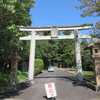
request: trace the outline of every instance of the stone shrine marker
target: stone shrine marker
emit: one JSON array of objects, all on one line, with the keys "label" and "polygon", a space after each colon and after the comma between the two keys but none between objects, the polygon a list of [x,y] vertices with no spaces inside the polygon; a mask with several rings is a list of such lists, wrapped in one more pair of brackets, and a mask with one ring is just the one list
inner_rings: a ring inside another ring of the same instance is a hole
[{"label": "stone shrine marker", "polygon": [[90,58],[93,60],[94,66],[94,72],[95,86],[96,84],[95,89],[96,91],[100,91],[100,39],[96,38],[94,38],[92,42],[91,41],[89,45],[88,43],[88,45],[85,49],[85,50],[88,49],[90,50],[91,56]]}]

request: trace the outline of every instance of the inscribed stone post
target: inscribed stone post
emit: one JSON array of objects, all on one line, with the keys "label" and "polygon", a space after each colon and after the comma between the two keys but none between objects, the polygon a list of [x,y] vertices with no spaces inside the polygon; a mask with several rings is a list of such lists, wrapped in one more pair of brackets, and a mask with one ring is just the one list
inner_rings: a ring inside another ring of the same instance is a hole
[{"label": "inscribed stone post", "polygon": [[74,30],[74,34],[75,42],[75,47],[76,59],[76,63],[77,71],[77,75],[78,81],[83,81],[82,68],[81,58],[80,51],[80,44],[78,34],[78,30],[76,30],[78,29]]}]

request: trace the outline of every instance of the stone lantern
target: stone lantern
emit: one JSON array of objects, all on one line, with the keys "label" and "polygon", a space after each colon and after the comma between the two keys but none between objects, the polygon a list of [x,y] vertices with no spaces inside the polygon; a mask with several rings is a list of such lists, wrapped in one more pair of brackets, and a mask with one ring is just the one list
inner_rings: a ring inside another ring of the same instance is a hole
[{"label": "stone lantern", "polygon": [[92,61],[93,59],[94,65],[94,72],[95,84],[96,86],[95,87],[96,91],[100,91],[100,39],[96,38],[92,39],[94,40],[84,49],[90,49],[91,57]]},{"label": "stone lantern", "polygon": [[13,48],[13,50],[11,52],[10,56],[8,58],[11,62],[11,68],[10,81],[10,86],[11,84],[10,89],[16,89],[17,83],[17,73],[18,61],[22,60],[20,59],[22,58],[18,55],[18,51],[17,48]]}]

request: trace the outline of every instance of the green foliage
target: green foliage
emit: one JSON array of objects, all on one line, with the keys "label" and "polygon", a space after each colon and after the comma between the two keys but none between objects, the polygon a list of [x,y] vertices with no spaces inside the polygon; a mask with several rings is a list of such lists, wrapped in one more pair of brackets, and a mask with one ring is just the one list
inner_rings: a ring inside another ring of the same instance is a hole
[{"label": "green foliage", "polygon": [[92,71],[83,71],[83,75],[91,77],[94,77],[94,72]]},{"label": "green foliage", "polygon": [[[92,71],[82,71],[83,75],[86,76],[90,77],[94,77],[94,72]],[[74,72],[76,75],[76,71],[71,70],[70,72]]]},{"label": "green foliage", "polygon": [[84,50],[84,49],[88,44],[87,40],[86,39],[82,39],[81,46],[81,54],[82,64],[83,70],[85,70],[89,71],[93,70],[93,63],[91,59],[90,58],[90,52],[88,50]]},{"label": "green foliage", "polygon": [[19,70],[17,72],[17,78],[18,80],[22,80],[23,78],[23,80],[27,78],[28,78],[28,72],[24,72]]},{"label": "green foliage", "polygon": [[39,68],[34,68],[34,75],[36,75],[40,73],[40,72]]},{"label": "green foliage", "polygon": [[[10,83],[10,71],[8,70],[4,70],[6,71],[0,71],[0,92],[6,90],[8,86]],[[28,78],[28,72],[23,72],[19,70],[18,69],[17,75],[17,79],[18,81],[23,80],[27,78]]]},{"label": "green foliage", "polygon": [[76,69],[76,66],[72,66],[73,69]]},{"label": "green foliage", "polygon": [[98,37],[96,38],[100,38],[100,22],[99,20],[93,28],[92,27],[93,31],[92,30],[91,35],[93,38]]},{"label": "green foliage", "polygon": [[17,27],[17,26],[21,25],[25,25],[26,26],[31,24],[31,15],[30,17],[29,12],[30,8],[34,6],[34,0],[0,0],[0,42],[1,40],[0,45],[0,59],[7,59],[8,56],[10,51],[11,51],[13,46],[15,45],[18,49],[18,51],[23,44],[22,41],[20,44],[19,37],[24,36],[28,34],[30,34],[25,32],[20,32]]},{"label": "green foliage", "polygon": [[10,81],[10,71],[3,71],[1,72],[0,70],[0,92],[5,90],[8,85],[9,85]]},{"label": "green foliage", "polygon": [[20,49],[19,55],[23,58],[23,60],[29,59],[30,49],[30,41],[20,41],[21,48]]},{"label": "green foliage", "polygon": [[7,86],[10,82],[10,71],[6,70],[4,71],[0,71],[0,91],[2,88],[3,87]]},{"label": "green foliage", "polygon": [[36,58],[38,59],[39,58],[43,58],[41,57],[46,56],[46,52],[45,52],[47,49],[47,42],[49,41],[36,41]]},{"label": "green foliage", "polygon": [[47,66],[52,63],[51,62],[55,57],[56,59],[57,50],[58,48],[56,44],[56,40],[46,40],[42,41],[36,41],[36,56],[35,54],[37,60],[39,57],[39,59],[43,59],[45,67],[46,66]]},{"label": "green foliage", "polygon": [[[81,16],[83,17],[90,16],[95,17],[99,17],[100,15],[100,0],[77,0],[83,4],[79,6],[74,6],[78,9],[82,9],[83,10]],[[100,26],[100,21],[97,21],[96,25],[94,26],[91,33],[93,37],[100,37],[99,31],[100,33],[100,27],[97,26]],[[94,33],[94,34],[93,35],[93,33]],[[95,35],[96,34],[98,35]]]},{"label": "green foliage", "polygon": [[28,56],[29,56],[29,42],[20,41],[19,38],[20,37],[25,36],[31,33],[25,32],[20,32],[18,28],[16,27],[19,26],[26,26],[30,25],[32,21],[31,19],[31,15],[29,15],[30,8],[34,6],[34,0],[0,0],[0,61],[3,60],[4,62],[4,63],[0,62],[0,67],[1,67],[0,69],[3,69],[5,63],[6,63],[6,59],[8,59],[8,57],[10,54],[10,53],[13,49],[14,48],[18,48],[16,49],[20,52],[20,56],[21,54],[22,58],[24,58]]},{"label": "green foliage", "polygon": [[[57,59],[56,57],[57,61],[62,62],[64,63],[66,67],[73,65],[75,63],[75,59],[74,48],[74,40],[69,40],[71,39],[67,40],[59,40],[57,44],[59,49],[58,48],[57,55]],[[63,34],[68,35],[72,34],[71,33],[70,31],[64,31]]]},{"label": "green foliage", "polygon": [[[43,59],[45,67],[46,69],[51,63],[52,65],[54,61],[59,62],[64,62],[62,63],[64,66],[73,64],[75,63],[74,48],[74,40],[46,40],[44,41],[37,41],[36,44],[36,59],[40,58]],[[61,32],[58,33],[62,35],[69,35],[72,33],[69,31],[64,31],[63,33]],[[49,35],[48,31],[47,34],[45,31],[45,35]]]},{"label": "green foliage", "polygon": [[[8,70],[4,70],[6,71],[0,71],[0,92],[6,90],[8,86],[10,83],[10,71]],[[17,72],[17,81],[19,82],[21,80],[25,81],[26,78],[28,78],[28,72],[24,72],[19,70]],[[40,73],[40,70],[37,68],[35,68],[34,71],[34,75],[36,75]]]},{"label": "green foliage", "polygon": [[91,16],[100,16],[100,0],[77,0],[83,4],[80,6],[74,6],[78,9],[83,9],[83,11],[81,15],[82,17]]},{"label": "green foliage", "polygon": [[84,60],[82,64],[83,68],[83,70],[88,71],[93,71],[93,62],[89,59],[85,59],[87,60]]},{"label": "green foliage", "polygon": [[42,59],[35,59],[35,68],[38,68],[35,70],[39,70],[40,73],[44,68],[44,63]]}]

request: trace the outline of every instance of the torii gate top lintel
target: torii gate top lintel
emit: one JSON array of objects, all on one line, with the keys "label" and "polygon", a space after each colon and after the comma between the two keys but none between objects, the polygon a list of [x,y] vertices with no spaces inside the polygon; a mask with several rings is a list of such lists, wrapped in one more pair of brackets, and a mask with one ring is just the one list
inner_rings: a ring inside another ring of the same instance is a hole
[{"label": "torii gate top lintel", "polygon": [[[28,31],[33,32],[31,31],[40,32],[47,31],[51,31],[51,36],[36,36],[36,38],[34,39],[38,40],[42,40],[57,39],[74,39],[74,35],[73,34],[64,36],[58,36],[58,31],[63,31],[68,30],[66,31],[71,30],[73,31],[77,29],[78,30],[83,30],[90,29],[93,24],[94,23],[89,23],[87,24],[75,25],[61,26],[43,26],[39,27],[25,26],[18,26],[19,30],[24,31]],[[20,40],[31,40],[31,36],[30,35],[28,36],[20,37]],[[79,38],[90,38],[92,37],[88,35],[84,35],[84,36],[80,34],[79,33]]]},{"label": "torii gate top lintel", "polygon": [[93,24],[94,23],[88,23],[86,24],[74,25],[60,26],[18,26],[19,30],[24,31],[34,31],[32,30],[37,31],[50,31],[52,27],[54,27],[58,28],[58,31],[71,30],[75,30],[76,29],[81,30],[90,29]]}]

